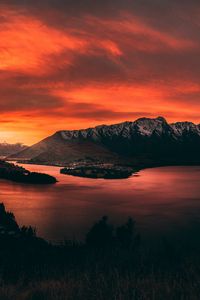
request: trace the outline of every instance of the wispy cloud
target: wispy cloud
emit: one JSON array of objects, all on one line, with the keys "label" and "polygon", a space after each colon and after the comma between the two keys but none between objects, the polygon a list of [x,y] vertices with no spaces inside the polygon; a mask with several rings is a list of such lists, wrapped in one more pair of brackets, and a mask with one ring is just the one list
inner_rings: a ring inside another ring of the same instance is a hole
[{"label": "wispy cloud", "polygon": [[108,123],[117,122],[142,116],[164,115],[170,120],[179,120],[188,118],[199,123],[199,118],[196,112],[200,107],[200,92],[199,88],[200,68],[200,30],[198,16],[200,5],[197,1],[168,1],[146,0],[138,1],[120,0],[84,1],[57,0],[32,1],[2,0],[0,4],[0,108],[3,120],[1,124],[2,132],[18,132],[17,138],[25,132],[24,137],[25,141],[30,143],[45,135],[62,128],[79,128],[91,125],[96,125],[100,122]]}]

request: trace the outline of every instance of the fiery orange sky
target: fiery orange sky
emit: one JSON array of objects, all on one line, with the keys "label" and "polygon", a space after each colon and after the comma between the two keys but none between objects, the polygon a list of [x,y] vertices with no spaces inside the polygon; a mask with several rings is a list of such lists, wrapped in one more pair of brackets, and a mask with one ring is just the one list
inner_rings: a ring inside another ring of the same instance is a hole
[{"label": "fiery orange sky", "polygon": [[139,117],[151,117],[162,115],[169,121],[189,120],[200,124],[200,2],[193,0],[134,0],[45,0],[41,1],[25,0],[0,0],[0,108],[1,114],[0,141],[33,143],[61,129],[75,129],[88,127],[103,123],[108,124],[129,120],[134,120]]}]

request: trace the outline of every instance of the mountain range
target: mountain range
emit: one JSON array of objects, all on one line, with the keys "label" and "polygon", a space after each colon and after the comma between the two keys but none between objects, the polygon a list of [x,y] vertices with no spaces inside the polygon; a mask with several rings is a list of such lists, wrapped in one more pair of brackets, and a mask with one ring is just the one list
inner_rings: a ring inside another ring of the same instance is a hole
[{"label": "mountain range", "polygon": [[102,125],[92,128],[77,130],[61,130],[39,142],[9,157],[8,159],[27,160],[33,163],[52,164],[63,165],[74,162],[104,162],[126,164],[179,164],[195,164],[200,162],[199,156],[200,146],[200,124],[196,125],[191,122],[179,122],[170,124],[161,116],[156,118],[140,118],[133,122],[124,122],[119,124],[109,125]]},{"label": "mountain range", "polygon": [[0,143],[0,156],[2,157],[14,154],[23,150],[27,147],[27,146],[20,143],[12,144],[8,144],[10,143],[2,142],[4,143]]}]

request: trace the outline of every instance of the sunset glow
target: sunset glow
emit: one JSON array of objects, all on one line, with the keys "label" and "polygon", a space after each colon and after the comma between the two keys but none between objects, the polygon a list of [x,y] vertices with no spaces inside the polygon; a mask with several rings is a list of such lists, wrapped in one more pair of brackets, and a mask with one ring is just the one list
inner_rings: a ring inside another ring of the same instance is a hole
[{"label": "sunset glow", "polygon": [[162,115],[170,122],[187,120],[200,123],[199,111],[200,107],[200,55],[199,17],[200,5],[195,1],[174,1],[159,3],[155,1],[127,1],[102,1],[97,5],[93,5],[93,1],[87,0],[82,6],[82,1],[31,1],[3,0],[0,4],[0,102],[1,118],[0,141],[34,143],[58,130],[65,129],[78,129],[103,124],[108,124],[137,119],[144,116],[151,117]]}]

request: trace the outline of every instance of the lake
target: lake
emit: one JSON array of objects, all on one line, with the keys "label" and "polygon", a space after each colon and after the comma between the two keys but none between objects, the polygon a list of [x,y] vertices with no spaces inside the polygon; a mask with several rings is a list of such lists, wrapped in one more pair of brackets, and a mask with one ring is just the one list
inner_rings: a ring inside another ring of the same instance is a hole
[{"label": "lake", "polygon": [[33,185],[17,183],[4,180],[0,180],[0,201],[5,203],[7,209],[15,214],[17,220],[20,225],[30,225],[36,227],[38,235],[52,241],[61,241],[67,238],[82,238],[84,234],[93,223],[104,215],[109,216],[110,222],[117,225],[125,222],[130,215],[135,219],[138,230],[142,236],[161,237],[170,235],[179,237],[189,235],[200,231],[200,166],[183,167],[162,167],[142,170],[137,174],[127,179],[117,180],[89,179],[59,174],[60,168],[52,166],[32,165],[20,164],[31,171],[43,172],[55,176],[59,182],[54,185]]}]

